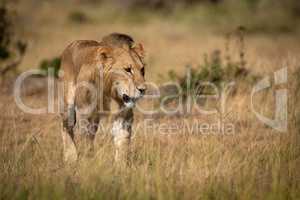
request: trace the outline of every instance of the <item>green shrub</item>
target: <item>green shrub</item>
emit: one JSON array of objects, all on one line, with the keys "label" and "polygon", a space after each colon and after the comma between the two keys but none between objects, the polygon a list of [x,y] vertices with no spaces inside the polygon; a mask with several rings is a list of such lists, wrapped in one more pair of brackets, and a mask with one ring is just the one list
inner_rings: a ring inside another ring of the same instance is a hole
[{"label": "green shrub", "polygon": [[10,55],[8,47],[10,43],[10,30],[9,30],[11,26],[8,17],[8,13],[6,7],[0,5],[0,59],[7,59]]},{"label": "green shrub", "polygon": [[[200,83],[208,82],[214,85],[221,90],[222,83],[236,82],[241,81],[246,83],[251,84],[256,81],[259,77],[249,71],[246,67],[245,53],[244,34],[244,27],[239,27],[236,32],[232,34],[228,34],[226,38],[225,49],[225,54],[223,57],[221,50],[214,50],[210,55],[206,54],[204,56],[204,63],[195,68],[190,67],[192,66],[187,66],[187,72],[182,76],[178,75],[173,71],[169,71],[168,75],[170,79],[179,83],[182,89],[183,97],[185,97],[189,91],[193,93],[202,94],[209,94],[213,92],[211,87]],[[229,54],[229,48],[232,36],[235,36],[238,42],[238,50],[239,60],[233,60]]]},{"label": "green shrub", "polygon": [[[225,65],[221,63],[220,57],[215,57],[215,58],[207,60],[202,65],[198,65],[195,69],[190,66],[186,66],[187,72],[184,76],[179,76],[173,71],[169,71],[169,77],[171,80],[179,82],[183,92],[182,96],[185,96],[189,87],[192,91],[198,89],[197,93],[206,94],[211,93],[210,89],[213,89],[210,87],[206,87],[201,85],[201,83],[208,82],[213,84],[218,87],[221,87],[221,83],[226,82],[235,81],[240,78],[245,78],[249,73],[247,69],[241,67],[234,63],[227,64]],[[215,54],[216,52],[212,53]]]},{"label": "green shrub", "polygon": [[59,71],[61,63],[61,59],[58,57],[56,57],[52,59],[46,59],[42,61],[41,62],[39,68],[42,72],[43,73],[46,75],[48,75],[53,76],[57,78],[59,74]]},{"label": "green shrub", "polygon": [[20,38],[18,33],[18,29],[15,23],[13,12],[7,4],[5,0],[0,3],[0,57],[0,71],[1,79],[6,76],[3,75],[11,74],[15,74],[17,68],[22,61],[24,55],[26,51],[27,43],[24,39]]},{"label": "green shrub", "polygon": [[203,86],[200,83],[207,82],[214,84],[214,85],[219,88],[222,86],[222,83],[228,83],[232,81],[239,82],[237,81],[242,81],[250,84],[257,80],[258,76],[251,73],[246,68],[241,66],[239,62],[231,62],[224,64],[221,59],[221,53],[218,49],[212,53],[211,57],[205,56],[204,64],[200,65],[193,69],[190,65],[186,66],[187,72],[182,76],[178,75],[173,71],[169,71],[168,75],[170,79],[179,83],[182,89],[184,98],[188,91],[188,87],[193,93],[197,88],[197,94],[210,94],[212,88]]},{"label": "green shrub", "polygon": [[0,46],[0,59],[7,59],[10,55],[10,54],[6,47]]}]

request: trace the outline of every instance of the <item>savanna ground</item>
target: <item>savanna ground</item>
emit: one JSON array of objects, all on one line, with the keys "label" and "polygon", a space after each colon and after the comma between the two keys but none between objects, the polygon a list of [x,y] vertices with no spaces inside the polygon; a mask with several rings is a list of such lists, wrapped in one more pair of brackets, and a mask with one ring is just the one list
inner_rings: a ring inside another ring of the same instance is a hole
[{"label": "savanna ground", "polygon": [[[1,137],[0,152],[0,199],[7,199],[237,199],[300,199],[300,156],[299,113],[300,39],[298,30],[290,31],[290,27],[297,29],[294,21],[280,21],[284,16],[258,14],[240,17],[217,18],[211,8],[195,8],[185,13],[180,10],[167,17],[164,13],[141,12],[134,11],[130,14],[114,10],[114,7],[75,3],[44,2],[32,1],[20,2],[13,6],[19,15],[18,22],[29,42],[29,46],[23,61],[19,67],[19,72],[37,68],[42,60],[58,56],[71,41],[78,39],[92,39],[99,40],[102,36],[112,32],[122,32],[133,36],[135,40],[143,43],[147,52],[146,80],[161,84],[170,80],[168,74],[170,70],[177,74],[184,74],[187,65],[196,68],[205,64],[204,57],[219,49],[221,62],[239,61],[241,51],[244,55],[245,67],[249,73],[257,75],[258,80],[249,80],[245,77],[235,79],[234,92],[230,93],[226,101],[226,113],[170,115],[158,114],[150,117],[136,112],[134,135],[131,144],[130,166],[119,168],[114,161],[113,144],[109,132],[99,133],[96,138],[96,151],[94,157],[82,157],[76,166],[65,166],[63,162],[59,118],[57,114],[32,115],[19,110],[11,93],[12,81],[7,84],[2,83],[0,97],[0,133]],[[288,82],[278,87],[271,87],[256,95],[253,106],[261,113],[274,119],[275,89],[288,88],[288,129],[282,133],[262,123],[252,111],[250,97],[252,88],[259,79],[268,75],[273,82],[273,72],[287,66]],[[218,129],[202,132],[196,129],[192,130],[181,125],[208,124],[220,123],[234,124],[234,131],[227,134]],[[47,105],[47,90],[34,94],[24,96],[25,102],[37,107]],[[244,41],[242,47],[237,35],[228,40],[227,33],[235,33],[238,25],[242,22],[252,30],[243,37]],[[212,99],[201,105],[206,109],[219,108],[221,99]],[[256,21],[264,20],[264,26],[251,22],[251,18]],[[267,28],[260,33],[261,26]]]}]

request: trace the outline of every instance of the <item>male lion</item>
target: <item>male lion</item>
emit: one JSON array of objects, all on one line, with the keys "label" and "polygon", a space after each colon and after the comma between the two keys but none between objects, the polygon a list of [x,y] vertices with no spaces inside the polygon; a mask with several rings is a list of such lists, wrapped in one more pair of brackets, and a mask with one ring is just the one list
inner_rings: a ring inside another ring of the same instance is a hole
[{"label": "male lion", "polygon": [[[63,91],[64,97],[63,101],[62,124],[62,132],[64,152],[64,159],[68,162],[73,162],[77,160],[78,155],[74,138],[74,127],[79,125],[81,134],[85,134],[92,145],[96,133],[98,128],[98,124],[105,112],[109,111],[112,99],[119,105],[119,110],[114,119],[112,130],[113,139],[116,146],[116,151],[115,158],[119,159],[127,154],[126,149],[129,144],[131,135],[131,127],[133,120],[133,113],[132,109],[136,101],[144,95],[146,89],[144,76],[145,70],[145,65],[143,61],[144,51],[141,44],[134,46],[134,41],[130,36],[123,34],[113,33],[104,37],[101,42],[86,40],[75,41],[68,46],[62,54],[61,67],[63,74],[61,78],[63,82]],[[84,123],[80,123],[81,119]]]}]

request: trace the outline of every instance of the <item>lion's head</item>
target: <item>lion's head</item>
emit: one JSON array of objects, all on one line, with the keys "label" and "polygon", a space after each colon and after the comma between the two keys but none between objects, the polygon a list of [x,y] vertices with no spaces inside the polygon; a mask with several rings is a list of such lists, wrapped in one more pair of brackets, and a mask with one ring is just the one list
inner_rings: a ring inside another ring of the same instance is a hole
[{"label": "lion's head", "polygon": [[145,79],[145,65],[143,61],[144,53],[143,48],[141,44],[135,45],[133,39],[129,36],[124,34],[114,33],[103,38],[101,43],[106,47],[102,53],[106,60],[106,74],[108,78],[104,81],[109,82],[105,85],[110,85],[109,90],[111,97],[115,100],[121,105],[128,107],[133,107],[136,101],[144,95],[146,90]]}]

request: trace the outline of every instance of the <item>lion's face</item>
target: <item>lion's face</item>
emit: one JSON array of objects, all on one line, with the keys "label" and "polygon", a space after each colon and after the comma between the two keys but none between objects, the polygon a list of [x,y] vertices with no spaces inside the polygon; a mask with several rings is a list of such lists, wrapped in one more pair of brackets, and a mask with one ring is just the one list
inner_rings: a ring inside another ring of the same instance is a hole
[{"label": "lion's face", "polygon": [[133,107],[138,99],[140,99],[145,93],[146,89],[145,80],[144,75],[145,77],[145,66],[142,60],[142,58],[139,54],[137,50],[133,49],[128,50],[120,49],[116,49],[114,52],[115,61],[112,63],[110,73],[111,81],[112,85],[111,90],[111,96],[120,104],[126,107]]}]

